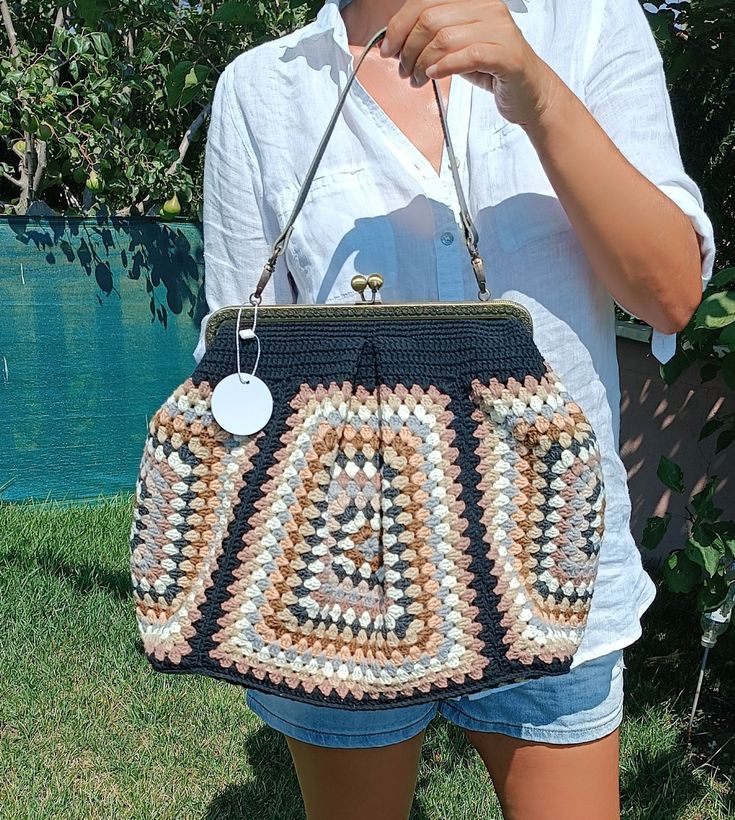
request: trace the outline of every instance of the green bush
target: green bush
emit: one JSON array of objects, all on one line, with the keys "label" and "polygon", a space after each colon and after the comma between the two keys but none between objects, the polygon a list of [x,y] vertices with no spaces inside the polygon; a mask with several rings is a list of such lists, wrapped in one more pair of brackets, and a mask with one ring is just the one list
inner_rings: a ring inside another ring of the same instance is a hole
[{"label": "green bush", "polygon": [[649,13],[649,19],[660,46],[664,60],[683,160],[687,171],[701,187],[707,211],[712,219],[718,244],[718,263],[722,268],[735,265],[735,18],[732,0],[681,0],[662,4],[642,3]]},{"label": "green bush", "polygon": [[[200,215],[203,141],[213,88],[223,66],[246,48],[303,24],[313,9],[303,0],[251,3],[231,1],[212,4],[161,3],[156,0],[79,0],[63,6],[26,0],[4,0],[3,22],[8,45],[0,59],[0,176],[0,208],[6,213],[44,212],[50,209],[68,214],[87,214],[101,208],[118,215],[151,213],[158,216],[162,204],[177,195],[183,215]],[[172,202],[164,215],[175,215],[178,207]]]},{"label": "green bush", "polygon": [[[670,385],[688,368],[698,366],[702,383],[721,376],[728,388],[735,391],[735,266],[734,234],[735,222],[735,26],[731,0],[694,0],[690,2],[668,2],[658,6],[643,2],[662,50],[685,167],[702,189],[706,210],[712,219],[718,246],[718,264],[726,266],[711,279],[701,304],[686,329],[679,334],[676,356],[661,369],[662,378]],[[704,489],[691,497],[687,510],[690,531],[685,545],[668,555],[663,568],[667,584],[673,592],[688,593],[696,591],[699,609],[716,608],[726,594],[725,565],[735,558],[735,522],[721,516],[733,514],[714,507],[713,494],[719,479],[711,475]],[[735,439],[735,414],[722,414],[706,422],[699,435],[700,440],[716,434],[716,453],[731,447]],[[684,475],[678,465],[663,457],[657,472],[663,484],[676,493],[685,493]],[[671,520],[669,516],[649,518],[643,540],[644,546],[653,549],[659,544]]]}]

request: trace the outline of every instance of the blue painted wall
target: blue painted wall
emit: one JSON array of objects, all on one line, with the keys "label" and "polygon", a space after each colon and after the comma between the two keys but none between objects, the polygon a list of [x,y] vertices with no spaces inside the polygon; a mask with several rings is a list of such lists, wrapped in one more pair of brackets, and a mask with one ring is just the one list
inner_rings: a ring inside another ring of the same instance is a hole
[{"label": "blue painted wall", "polygon": [[192,354],[204,312],[202,236],[200,223],[139,218],[0,217],[0,394],[3,406],[0,422],[0,487],[11,482],[0,494],[0,499],[50,498],[68,502],[94,499],[113,492],[133,492],[149,417],[196,366]]}]

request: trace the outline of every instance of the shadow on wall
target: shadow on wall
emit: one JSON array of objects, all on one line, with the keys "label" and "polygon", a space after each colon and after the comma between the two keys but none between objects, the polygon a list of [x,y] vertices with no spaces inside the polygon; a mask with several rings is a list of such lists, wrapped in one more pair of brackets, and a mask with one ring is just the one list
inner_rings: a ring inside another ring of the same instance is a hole
[{"label": "shadow on wall", "polygon": [[[150,298],[151,313],[166,327],[168,312],[179,315],[187,304],[195,311],[202,299],[199,292],[203,273],[201,253],[201,226],[182,220],[179,224],[152,218],[122,218],[100,215],[96,217],[53,217],[13,216],[2,219],[2,257],[4,266],[18,267],[30,253],[26,261],[36,263],[40,260],[58,267],[72,266],[82,269],[89,278],[93,275],[101,293],[97,300],[119,293],[115,278],[123,275],[132,280],[144,278]],[[163,287],[165,299],[158,298],[154,291],[159,286]],[[26,248],[13,247],[13,240]]]},{"label": "shadow on wall", "polygon": [[190,373],[199,324],[206,309],[202,284],[204,272],[201,224],[148,218],[0,217],[0,387],[6,423],[0,425],[0,487],[7,483],[2,499],[12,501],[31,497],[73,501],[131,489],[150,414],[164,401],[169,387]]},{"label": "shadow on wall", "polygon": [[[715,455],[716,435],[698,442],[700,429],[716,413],[735,412],[735,404],[730,391],[720,378],[701,385],[696,366],[687,371],[672,385],[667,387],[659,375],[659,364],[645,343],[619,338],[617,345],[621,379],[621,420],[620,453],[627,469],[632,507],[632,533],[640,546],[647,517],[672,513],[672,521],[664,538],[655,551],[643,550],[644,560],[659,561],[672,550],[684,547],[687,536],[686,505],[692,494],[701,490],[710,476],[715,475],[719,478],[715,499],[715,505],[724,510],[725,517],[735,515],[735,462],[727,450]],[[685,493],[672,493],[655,475],[661,454],[675,461],[684,471]]]}]

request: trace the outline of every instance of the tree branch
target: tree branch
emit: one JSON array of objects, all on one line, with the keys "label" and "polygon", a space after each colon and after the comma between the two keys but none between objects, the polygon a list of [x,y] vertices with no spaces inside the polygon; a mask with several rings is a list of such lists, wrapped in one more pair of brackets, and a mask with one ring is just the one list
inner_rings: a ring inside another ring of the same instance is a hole
[{"label": "tree branch", "polygon": [[3,173],[3,177],[9,182],[19,188],[23,187],[22,186],[22,181],[13,177],[6,173]]},{"label": "tree branch", "polygon": [[78,199],[73,193],[70,189],[68,185],[63,182],[61,184],[63,189],[69,205],[72,205],[81,211],[81,204]]},{"label": "tree branch", "polygon": [[166,171],[167,174],[173,174],[184,159],[189,148],[193,137],[205,121],[211,109],[211,103],[207,103],[199,114],[186,131],[179,147],[179,156]]},{"label": "tree branch", "polygon": [[25,130],[24,135],[25,151],[20,166],[21,190],[17,210],[18,214],[25,214],[29,206],[33,199],[33,194],[32,181],[36,163],[36,152],[33,135],[29,132]]},{"label": "tree branch", "polygon": [[41,188],[47,169],[47,142],[38,140],[37,145],[37,158],[36,165],[33,176],[33,193],[35,199]]},{"label": "tree branch", "polygon": [[[24,170],[29,180],[25,185],[25,190],[21,197],[19,208],[22,203],[23,207],[19,212],[24,213],[32,202],[36,200],[42,188],[48,165],[48,151],[46,141],[36,140],[33,134],[26,132],[26,153]],[[65,23],[65,12],[63,7],[58,7],[53,26],[54,30],[63,27]],[[54,70],[53,75],[54,81],[58,84],[59,72],[58,65]]]},{"label": "tree branch", "polygon": [[7,1],[8,0],[0,0],[0,12],[2,16],[4,28],[7,34],[10,45],[10,51],[12,56],[16,56],[19,54],[19,50],[17,46],[17,38]]}]

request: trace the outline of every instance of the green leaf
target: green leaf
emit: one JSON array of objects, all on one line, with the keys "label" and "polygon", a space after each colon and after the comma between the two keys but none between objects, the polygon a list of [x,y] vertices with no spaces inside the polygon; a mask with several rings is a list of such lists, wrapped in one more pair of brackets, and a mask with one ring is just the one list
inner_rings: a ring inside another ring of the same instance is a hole
[{"label": "green leaf", "polygon": [[258,16],[256,11],[251,3],[238,2],[238,0],[228,0],[217,9],[212,17],[212,21],[234,23],[240,25],[250,25],[258,22]]},{"label": "green leaf", "polygon": [[715,362],[707,362],[700,368],[700,379],[703,384],[714,379],[718,374],[720,370],[719,364]]},{"label": "green leaf", "polygon": [[195,67],[192,68],[186,75],[184,79],[184,88],[189,88],[197,85],[198,79]]},{"label": "green leaf", "polygon": [[715,449],[715,452],[718,453],[730,446],[735,440],[735,429],[730,429],[724,431],[718,436]]},{"label": "green leaf", "polygon": [[20,120],[21,126],[23,129],[33,133],[37,132],[40,124],[37,118],[27,109],[22,112]]},{"label": "green leaf", "polygon": [[710,522],[706,521],[697,521],[692,528],[692,533],[691,537],[698,543],[705,546],[709,546],[715,541],[717,534]]},{"label": "green leaf", "polygon": [[649,16],[649,24],[657,39],[662,43],[667,43],[671,38],[671,28],[669,16],[660,11],[655,14]]},{"label": "green leaf", "polygon": [[724,575],[731,556],[735,556],[735,522],[729,521],[724,522],[717,522],[711,526],[715,534],[713,541],[713,545],[717,547],[722,557],[718,569],[718,573]]},{"label": "green leaf", "polygon": [[698,608],[702,611],[712,610],[717,608],[723,603],[727,593],[727,584],[721,576],[717,575],[710,579],[705,579],[701,588],[698,593],[697,600]]},{"label": "green leaf", "polygon": [[661,541],[668,528],[671,518],[671,513],[666,513],[664,517],[654,516],[648,518],[642,537],[642,546],[648,549],[655,549]]},{"label": "green leaf", "polygon": [[718,292],[706,297],[697,310],[695,316],[695,327],[703,327],[711,329],[723,328],[735,321],[735,293]]},{"label": "green leaf", "polygon": [[96,28],[100,20],[110,9],[110,4],[109,0],[76,0],[76,9],[87,25],[91,28]]},{"label": "green leaf", "polygon": [[109,36],[104,32],[95,32],[90,35],[96,52],[101,55],[108,57],[112,56],[113,48]]},{"label": "green leaf", "polygon": [[727,346],[733,352],[735,352],[735,323],[731,323],[721,330],[718,339],[719,343]]},{"label": "green leaf", "polygon": [[676,492],[680,493],[684,491],[683,482],[683,472],[679,466],[665,456],[661,456],[657,471],[657,475],[664,485]]},{"label": "green leaf", "polygon": [[[735,352],[726,355],[721,361],[722,373],[726,384],[733,390],[735,390]],[[735,323],[731,327],[735,328]]]},{"label": "green leaf", "polygon": [[692,538],[690,538],[685,549],[685,554],[694,562],[700,565],[706,572],[709,577],[713,577],[716,573],[723,553],[713,544],[707,545],[702,545]]},{"label": "green leaf", "polygon": [[713,521],[717,520],[722,513],[721,509],[714,507],[713,498],[718,478],[717,476],[711,476],[703,490],[693,496],[691,500],[692,506],[696,513],[698,518]]},{"label": "green leaf", "polygon": [[713,275],[710,280],[708,287],[725,287],[735,283],[735,267],[728,267]]},{"label": "green leaf", "polygon": [[705,423],[702,428],[698,440],[701,441],[715,432],[720,429],[725,422],[723,418],[714,417]]},{"label": "green leaf", "polygon": [[165,82],[169,105],[173,105],[180,95],[184,88],[184,84],[186,76],[194,65],[192,61],[180,61],[169,73],[166,78]]},{"label": "green leaf", "polygon": [[173,68],[166,79],[167,102],[169,107],[186,106],[196,97],[200,86],[204,84],[211,70],[208,66],[194,64],[190,61],[182,61]]},{"label": "green leaf", "polygon": [[719,521],[711,525],[711,529],[721,538],[725,540],[731,539],[735,540],[735,521],[730,520],[728,521]]},{"label": "green leaf", "polygon": [[693,363],[687,353],[679,347],[676,353],[669,362],[660,365],[659,371],[662,379],[668,385],[673,384],[688,368]]},{"label": "green leaf", "polygon": [[693,50],[687,50],[679,53],[671,57],[667,73],[667,79],[672,83],[680,80],[689,71],[698,66],[698,57]]},{"label": "green leaf", "polygon": [[700,582],[702,575],[700,567],[685,555],[683,550],[677,550],[669,555],[664,564],[664,576],[669,587],[673,592],[686,593],[690,591]]}]

